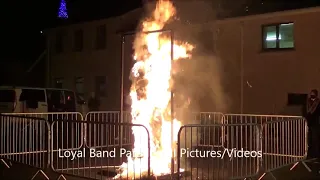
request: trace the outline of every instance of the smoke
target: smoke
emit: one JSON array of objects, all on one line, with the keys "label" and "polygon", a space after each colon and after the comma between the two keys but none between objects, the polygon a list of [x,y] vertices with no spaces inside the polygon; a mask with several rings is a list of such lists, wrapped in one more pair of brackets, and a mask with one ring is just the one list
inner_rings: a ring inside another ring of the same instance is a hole
[{"label": "smoke", "polygon": [[[190,43],[195,46],[191,59],[182,60],[178,61],[178,64],[173,68],[177,68],[177,73],[174,77],[175,104],[177,109],[182,108],[187,111],[204,112],[223,112],[227,111],[230,104],[230,100],[224,92],[223,84],[220,80],[224,79],[222,76],[222,62],[215,51],[216,45],[215,28],[213,25],[216,15],[211,3],[208,1],[174,1],[176,9],[177,9],[176,20],[173,21],[165,28],[174,29],[174,36],[175,40],[179,40]],[[183,124],[190,123],[200,123],[198,122],[194,122],[189,118],[183,118]],[[191,101],[190,105],[186,109],[186,104],[188,104],[188,97]]]},{"label": "smoke", "polygon": [[[221,68],[219,58],[213,55],[194,55],[191,59],[180,63],[181,72],[175,77],[175,91],[180,94],[184,94],[184,97],[188,96],[191,100],[191,104],[189,107],[195,111],[210,112],[222,112],[226,111],[227,107],[227,101],[223,92],[223,86],[221,82],[222,77],[220,72]],[[179,99],[179,101],[187,101],[187,99]]]},{"label": "smoke", "polygon": [[[177,118],[184,124],[200,124],[202,120],[208,120],[208,116],[200,116],[193,113],[194,112],[224,112],[228,107],[228,101],[224,92],[221,80],[222,79],[220,71],[221,67],[219,58],[213,55],[208,55],[202,54],[200,55],[196,55],[190,60],[181,61],[180,66],[184,70],[177,75],[179,76],[175,76],[175,91],[180,94],[180,97],[189,97],[191,100],[191,104],[186,108],[176,109],[177,113]],[[190,128],[186,127],[186,128],[180,136],[181,140],[181,148],[188,148],[192,149],[192,146],[201,142],[201,133],[200,133],[203,128]],[[187,98],[175,98],[177,104],[186,104]],[[218,123],[221,117],[220,116],[215,119],[209,119],[213,123]],[[215,122],[212,120],[218,120]]]},{"label": "smoke", "polygon": [[[191,59],[185,59],[177,61],[173,68],[176,73],[174,75],[174,100],[176,116],[183,124],[200,124],[201,119],[202,117],[196,115],[192,112],[226,112],[230,106],[230,100],[224,90],[223,75],[223,64],[217,53],[215,45],[215,29],[212,25],[215,19],[215,13],[210,3],[203,1],[191,1],[189,2],[176,2],[175,6],[177,9],[177,18],[169,24],[166,28],[175,30],[174,35],[175,40],[179,40],[190,43],[195,46]],[[190,128],[186,127],[180,136],[180,148],[186,148],[193,149],[193,146],[201,142],[201,128]]]}]

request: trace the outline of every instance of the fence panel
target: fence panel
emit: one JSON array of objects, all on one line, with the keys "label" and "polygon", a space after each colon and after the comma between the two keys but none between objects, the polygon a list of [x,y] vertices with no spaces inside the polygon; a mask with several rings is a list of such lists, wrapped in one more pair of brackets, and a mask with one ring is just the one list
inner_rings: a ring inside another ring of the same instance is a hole
[{"label": "fence panel", "polygon": [[[180,167],[191,174],[191,179],[197,176],[201,179],[211,179],[216,178],[221,179],[246,177],[255,174],[260,167],[266,173],[306,159],[308,145],[307,138],[308,128],[304,118],[296,116],[237,114],[225,114],[214,112],[200,112],[198,113],[189,113],[186,121],[182,118],[182,122],[189,122],[180,129],[178,147],[180,155],[177,160]],[[98,178],[105,176],[113,177],[121,164],[127,160],[125,155],[121,157],[117,154],[112,157],[90,157],[90,150],[97,152],[107,152],[114,151],[119,153],[122,150],[132,151],[134,140],[131,128],[146,128],[142,126],[131,124],[131,113],[123,112],[123,123],[121,123],[120,112],[105,112],[89,112],[84,119],[81,113],[9,113],[0,115],[0,158],[7,159],[41,168],[46,168],[51,163],[52,168],[56,171],[85,177]],[[186,157],[187,152],[181,152],[181,148],[190,152],[207,153],[224,153],[224,158],[202,158]],[[238,150],[254,152],[262,151],[262,157],[249,158],[229,157],[230,153],[242,152]],[[78,153],[76,158],[72,160],[72,153]],[[70,158],[61,158],[69,154]],[[51,158],[49,158],[49,150],[51,150]],[[48,138],[51,131],[51,140]],[[84,152],[84,156],[78,154]],[[261,165],[260,160],[263,160]]]},{"label": "fence panel", "polygon": [[[261,126],[265,123],[268,122],[272,122],[285,120],[289,120],[293,118],[302,118],[298,116],[293,116],[273,115],[266,115],[246,114],[225,114],[224,117],[223,123],[226,124],[244,124],[249,123],[260,124]],[[231,144],[230,134],[231,132],[226,129],[224,132],[223,145],[226,148],[233,148],[229,145]]]},{"label": "fence panel", "polygon": [[46,120],[42,118],[26,117],[27,116],[1,115],[0,113],[0,158],[9,159],[9,160],[21,163],[40,168],[47,168],[49,164],[49,156],[48,158],[49,150],[49,125]]},{"label": "fence panel", "polygon": [[306,159],[308,146],[308,137],[307,121],[303,118],[293,118],[289,120],[273,121],[264,123],[262,127],[262,133],[263,165],[263,169],[268,172],[297,162]]},{"label": "fence panel", "polygon": [[[222,127],[220,129],[216,129],[216,127],[206,128],[202,128],[200,132],[200,137],[201,135],[199,146],[205,147],[206,146],[221,147],[223,146],[224,138],[223,133],[224,135],[224,126],[220,126]],[[198,113],[193,113],[193,117],[195,121],[196,122],[202,125],[209,125],[209,126],[213,124],[223,124],[224,116],[222,113],[216,112],[200,112]],[[215,135],[211,134],[213,133],[217,133]]]},{"label": "fence panel", "polygon": [[84,143],[84,138],[83,133],[84,135],[84,129],[83,124],[69,123],[63,123],[65,122],[69,122],[78,121],[76,120],[57,119],[52,122],[51,127],[52,136],[51,141],[51,149],[53,152],[57,152],[63,150],[67,150],[74,151],[83,148]]},{"label": "fence panel", "polygon": [[[95,112],[88,112],[84,119],[88,122],[106,123],[105,127],[101,124],[91,124],[92,127],[88,128],[85,124],[86,138],[85,136],[86,142],[86,146],[89,147],[94,148],[116,146],[128,146],[133,144],[133,137],[131,127],[109,126],[108,123],[131,123],[131,114],[128,112],[123,112],[123,122],[121,122],[121,117],[119,111],[99,111]],[[107,135],[105,137],[99,137],[101,133]],[[93,141],[98,139],[102,138],[103,141]],[[120,141],[121,138],[121,143]]]},{"label": "fence panel", "polygon": [[[178,173],[181,173],[182,168],[185,173],[191,175],[183,178],[184,179],[221,179],[240,178],[252,176],[257,174],[259,170],[261,157],[262,157],[260,142],[260,136],[261,130],[258,124],[228,124],[230,125],[218,124],[202,125],[196,124],[198,125],[186,125],[181,127],[179,131],[177,149]],[[216,139],[216,136],[220,137],[222,132],[221,131],[222,127],[229,130],[233,136],[229,138],[232,139],[231,149],[226,149],[222,147],[211,148],[205,147],[199,147],[201,136],[198,132],[205,131],[205,128],[209,133],[209,139]],[[239,144],[236,139],[240,139],[243,144]]]},{"label": "fence panel", "polygon": [[[54,130],[55,124],[72,127],[83,127],[86,123],[87,130],[90,132],[94,131],[99,133],[92,137],[88,147],[86,146],[80,149],[66,150],[60,150],[57,152],[52,152],[51,166],[54,171],[77,176],[98,179],[106,179],[106,177],[112,179],[119,171],[122,164],[127,161],[127,156],[132,156],[132,146],[122,147],[118,146],[118,147],[112,145],[108,146],[109,141],[110,143],[109,132],[105,129],[120,129],[121,127],[138,128],[146,132],[146,136],[143,136],[143,139],[136,139],[134,143],[141,144],[148,144],[148,147],[141,147],[141,149],[136,149],[135,154],[140,152],[145,154],[145,150],[150,151],[149,132],[144,126],[140,125],[125,123],[102,122],[86,121],[60,121],[58,120],[52,124],[51,128]],[[52,130],[52,140],[56,139],[58,140],[58,144],[66,144],[65,139],[58,139],[55,137],[60,136],[67,137],[62,134],[57,134]],[[146,158],[149,162],[149,163],[145,162],[143,168],[150,169],[150,160]],[[136,172],[135,179],[140,171],[144,170],[146,169],[136,169]],[[67,143],[78,144],[74,138],[70,138],[75,140]],[[125,179],[128,174],[123,174]],[[150,157],[150,153],[146,156]],[[99,146],[102,144],[106,146]],[[72,151],[74,155],[71,154]]]}]

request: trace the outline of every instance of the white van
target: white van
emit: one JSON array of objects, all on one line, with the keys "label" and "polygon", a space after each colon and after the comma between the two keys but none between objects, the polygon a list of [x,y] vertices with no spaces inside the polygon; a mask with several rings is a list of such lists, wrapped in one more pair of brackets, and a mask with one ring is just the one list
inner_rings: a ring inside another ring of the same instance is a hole
[{"label": "white van", "polygon": [[64,89],[43,88],[21,87],[0,87],[0,113],[35,113],[58,112],[83,112],[83,105],[86,103],[82,100],[78,100],[74,92],[70,90]]}]

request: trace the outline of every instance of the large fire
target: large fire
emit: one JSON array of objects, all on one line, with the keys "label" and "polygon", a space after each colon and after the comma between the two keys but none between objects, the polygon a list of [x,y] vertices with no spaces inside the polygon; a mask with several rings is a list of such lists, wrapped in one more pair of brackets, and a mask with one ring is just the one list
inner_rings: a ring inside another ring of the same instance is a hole
[{"label": "large fire", "polygon": [[[136,62],[132,68],[131,77],[132,84],[130,94],[132,101],[132,124],[143,124],[148,130],[150,135],[150,147],[151,161],[150,168],[153,176],[158,176],[170,173],[172,150],[175,147],[171,140],[171,91],[173,84],[171,76],[172,67],[171,56],[171,38],[169,33],[162,32],[152,33],[142,33],[144,32],[162,30],[165,25],[175,14],[176,10],[171,1],[165,0],[159,0],[151,18],[146,20],[142,24],[141,33],[137,34],[135,39],[134,46],[135,54],[134,58]],[[121,173],[114,178],[127,177],[133,178],[143,176],[148,172],[148,143],[146,139],[147,133],[140,127],[132,127],[135,140],[133,152],[133,157],[128,158],[128,162],[121,166]],[[173,47],[173,60],[191,57],[189,53],[194,47],[187,43],[179,43],[174,40]],[[180,121],[174,119],[173,126],[174,141],[176,141],[178,131],[181,125]]]}]

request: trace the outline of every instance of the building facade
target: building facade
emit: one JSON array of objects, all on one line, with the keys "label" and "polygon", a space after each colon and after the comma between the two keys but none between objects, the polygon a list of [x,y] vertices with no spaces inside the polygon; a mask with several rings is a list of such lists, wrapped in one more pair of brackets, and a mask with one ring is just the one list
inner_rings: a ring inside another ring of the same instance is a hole
[{"label": "building facade", "polygon": [[133,30],[137,23],[137,19],[140,19],[141,10],[139,9],[128,13],[123,16],[76,24],[69,25],[47,30],[48,40],[48,50],[49,54],[48,63],[48,86],[59,88],[64,88],[71,89],[87,100],[91,93],[96,91],[96,95],[101,99],[101,104],[102,110],[114,110],[119,109],[120,105],[121,65],[121,36],[120,32],[127,29]]},{"label": "building facade", "polygon": [[318,60],[320,55],[318,48],[313,42],[318,42],[320,38],[319,32],[320,28],[319,21],[320,7],[271,13],[259,15],[223,20],[216,23],[218,56],[222,59],[224,66],[223,80],[225,89],[232,100],[231,105],[233,111],[247,113],[278,114],[301,114],[301,106],[297,105],[305,101],[302,94],[308,94],[311,89],[320,89],[320,84],[317,78],[320,74],[320,65]]},{"label": "building facade", "polygon": [[[316,44],[320,38],[320,26],[319,21],[320,7],[288,11],[211,21],[199,24],[181,23],[176,23],[169,27],[178,33],[176,37],[185,39],[208,51],[197,52],[194,57],[197,67],[201,67],[198,73],[194,73],[190,79],[207,81],[198,86],[194,84],[194,89],[208,89],[203,91],[197,94],[206,94],[197,100],[201,110],[210,111],[225,111],[235,113],[290,114],[301,114],[301,97],[312,89],[320,89],[320,85],[317,78],[320,74],[319,51]],[[102,110],[119,110],[120,106],[121,66],[121,55],[124,50],[124,94],[127,95],[130,87],[129,74],[132,63],[132,48],[133,36],[127,38],[123,49],[119,33],[128,30],[134,30],[142,15],[142,9],[138,9],[121,16],[102,20],[70,25],[48,30],[49,48],[49,62],[48,66],[50,70],[48,76],[51,81],[50,86],[72,89],[87,99],[90,92],[96,92],[101,99],[102,105]],[[198,59],[206,59],[206,68],[199,65],[203,61]],[[200,38],[199,34],[206,37]],[[214,101],[212,103],[203,101]]]}]

